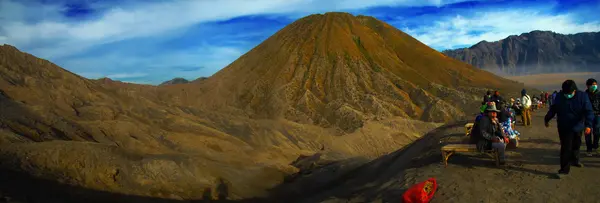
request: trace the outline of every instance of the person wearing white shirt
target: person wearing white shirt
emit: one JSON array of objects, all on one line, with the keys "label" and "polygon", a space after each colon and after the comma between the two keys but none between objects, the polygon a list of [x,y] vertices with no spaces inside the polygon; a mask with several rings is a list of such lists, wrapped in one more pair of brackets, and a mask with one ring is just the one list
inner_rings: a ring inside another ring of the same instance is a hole
[{"label": "person wearing white shirt", "polygon": [[532,102],[531,98],[527,93],[525,89],[524,88],[521,92],[522,113],[521,115],[524,126],[530,126],[531,124],[531,108]]}]

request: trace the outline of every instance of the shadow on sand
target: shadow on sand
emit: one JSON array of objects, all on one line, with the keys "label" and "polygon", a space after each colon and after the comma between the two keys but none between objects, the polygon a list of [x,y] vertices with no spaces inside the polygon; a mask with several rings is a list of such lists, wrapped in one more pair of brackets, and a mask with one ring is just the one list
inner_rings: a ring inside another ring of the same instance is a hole
[{"label": "shadow on sand", "polygon": [[551,144],[560,145],[560,143],[554,140],[549,139],[545,138],[536,138],[532,139],[524,139],[519,142],[522,143],[530,143],[547,144]]},{"label": "shadow on sand", "polygon": [[[461,127],[467,122],[457,122],[442,126],[424,136],[418,140],[394,152],[370,161],[360,158],[356,158],[329,163],[296,176],[293,181],[280,184],[270,190],[270,197],[241,200],[227,200],[229,189],[224,180],[219,179],[216,188],[208,188],[197,192],[202,193],[202,199],[196,200],[177,200],[118,194],[71,186],[52,181],[35,178],[29,175],[12,171],[0,171],[0,190],[13,199],[23,203],[40,202],[50,202],[73,203],[87,202],[91,203],[120,202],[134,203],[139,202],[157,203],[210,202],[315,202],[325,201],[331,197],[349,198],[355,193],[371,188],[367,185],[380,185],[391,177],[396,177],[403,175],[403,171],[411,167],[418,167],[440,161],[439,154],[413,159],[420,156],[423,152],[440,147],[439,139],[448,134],[440,133],[447,129]],[[213,200],[215,191],[218,198]]]},{"label": "shadow on sand", "polygon": [[[333,162],[322,165],[309,171],[301,171],[301,174],[295,174],[293,181],[287,181],[269,190],[270,194],[269,198],[260,198],[241,200],[228,200],[229,188],[223,179],[218,180],[217,187],[204,189],[201,193],[203,198],[198,200],[175,200],[117,194],[64,185],[51,181],[36,179],[26,175],[9,171],[0,171],[0,191],[7,193],[15,199],[25,203],[34,202],[134,202],[164,203],[195,202],[320,202],[332,199],[353,199],[360,202],[367,202],[379,199],[385,201],[398,201],[404,192],[409,181],[403,179],[408,170],[415,169],[434,164],[440,164],[441,159],[440,148],[445,143],[440,141],[464,137],[463,128],[465,121],[445,125],[438,128],[399,150],[370,161],[362,159],[350,159]],[[525,164],[544,165],[558,165],[558,151],[554,149],[537,149],[519,148],[514,150],[522,155],[514,160],[508,157],[509,166],[504,169],[530,173],[542,176],[549,176],[553,174],[521,167]],[[481,156],[465,154],[457,154],[450,159],[451,164],[466,167],[496,167],[490,158]],[[599,163],[588,162],[585,167],[599,167]],[[528,140],[532,142],[543,142],[552,143],[552,140]],[[212,199],[217,196],[216,200]]]},{"label": "shadow on sand", "polygon": [[[286,184],[282,184],[271,190],[273,200],[289,202],[322,202],[327,200],[336,199],[344,200],[353,199],[359,194],[361,195],[359,202],[369,202],[379,197],[383,202],[400,200],[404,190],[392,189],[381,187],[390,181],[395,179],[399,180],[404,176],[405,170],[412,168],[416,168],[432,164],[440,163],[440,154],[433,152],[441,146],[440,140],[449,136],[445,131],[449,129],[462,129],[467,120],[444,125],[428,133],[424,136],[408,145],[396,151],[373,160],[364,163],[349,170],[344,170],[339,167],[352,161],[345,160],[333,165],[343,174],[333,179],[321,180],[328,174],[313,173],[313,178],[301,178],[301,181],[309,181],[306,185],[310,185],[313,187],[295,187],[297,183]],[[460,135],[464,136],[464,133],[455,133],[456,137]],[[403,183],[398,183],[394,185],[400,185]]]},{"label": "shadow on sand", "polygon": [[0,202],[6,202],[5,198],[10,197],[10,202],[31,203],[80,203],[84,202],[95,203],[104,203],[109,202],[122,203],[135,203],[139,202],[148,203],[193,203],[216,202],[228,203],[231,202],[260,202],[256,199],[242,200],[227,200],[229,189],[227,185],[223,179],[219,179],[216,189],[217,199],[213,198],[213,192],[211,188],[207,188],[202,191],[202,200],[182,200],[166,199],[131,195],[119,194],[89,189],[59,183],[55,181],[45,180],[33,177],[27,174],[5,170],[0,171],[0,172],[0,190],[5,197],[0,196]]}]

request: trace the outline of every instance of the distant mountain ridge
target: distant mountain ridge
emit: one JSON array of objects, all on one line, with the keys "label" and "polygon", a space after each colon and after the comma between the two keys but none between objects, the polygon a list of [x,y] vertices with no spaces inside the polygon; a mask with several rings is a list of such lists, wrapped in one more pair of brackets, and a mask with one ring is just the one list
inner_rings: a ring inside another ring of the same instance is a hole
[{"label": "distant mountain ridge", "polygon": [[168,81],[162,82],[164,83],[159,84],[159,86],[167,85],[178,84],[185,84],[191,82],[185,79],[180,77],[175,77],[177,78],[174,78]]},{"label": "distant mountain ridge", "polygon": [[600,66],[600,32],[589,32],[565,35],[548,31],[541,31],[537,30],[528,33],[524,33],[520,35],[513,35],[499,41],[493,42],[482,41],[468,48],[442,51],[444,54],[472,65],[502,75],[518,75],[542,73],[579,72],[594,72],[599,70]]}]

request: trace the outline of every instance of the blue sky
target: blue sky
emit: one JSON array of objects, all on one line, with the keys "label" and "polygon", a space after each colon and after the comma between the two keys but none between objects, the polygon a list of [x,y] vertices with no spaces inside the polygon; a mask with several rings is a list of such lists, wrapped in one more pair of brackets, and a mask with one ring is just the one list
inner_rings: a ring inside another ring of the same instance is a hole
[{"label": "blue sky", "polygon": [[212,75],[277,31],[297,19],[310,14],[332,11],[340,11],[373,16],[402,30],[435,49],[440,50],[470,46],[482,40],[492,41],[534,30],[548,30],[566,34],[581,32],[600,31],[600,18],[594,17],[600,9],[600,1],[571,1],[557,0],[529,1],[504,0],[473,1],[451,0],[227,0],[76,0],[0,0],[0,44],[11,44],[22,50],[52,61],[64,68],[88,78],[108,77],[118,80],[137,83],[154,84],[176,77],[191,79]]}]

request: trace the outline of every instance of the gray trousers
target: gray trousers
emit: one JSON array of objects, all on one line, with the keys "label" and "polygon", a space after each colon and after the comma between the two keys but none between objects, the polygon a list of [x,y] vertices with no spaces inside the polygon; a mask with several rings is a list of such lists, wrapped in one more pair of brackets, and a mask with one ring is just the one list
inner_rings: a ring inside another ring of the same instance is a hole
[{"label": "gray trousers", "polygon": [[492,144],[492,149],[497,149],[498,153],[499,160],[500,162],[504,162],[505,160],[505,153],[506,145],[502,140],[501,142],[493,143]]}]

